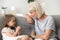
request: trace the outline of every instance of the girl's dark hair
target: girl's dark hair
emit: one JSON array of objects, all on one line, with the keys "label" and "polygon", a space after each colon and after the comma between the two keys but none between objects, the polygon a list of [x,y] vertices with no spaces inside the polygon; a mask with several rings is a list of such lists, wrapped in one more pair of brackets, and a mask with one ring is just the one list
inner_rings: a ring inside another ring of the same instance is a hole
[{"label": "girl's dark hair", "polygon": [[[4,27],[10,27],[6,24],[12,19],[13,16],[15,19],[15,23],[16,21],[16,17],[14,15],[10,14],[5,14],[4,17]],[[16,23],[15,26],[16,28]],[[10,28],[13,29],[15,28]]]}]

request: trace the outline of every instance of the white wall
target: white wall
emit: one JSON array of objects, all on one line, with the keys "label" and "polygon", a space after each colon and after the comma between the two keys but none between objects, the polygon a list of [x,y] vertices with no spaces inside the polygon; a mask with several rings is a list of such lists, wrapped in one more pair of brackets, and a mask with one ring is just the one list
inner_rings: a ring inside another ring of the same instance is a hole
[{"label": "white wall", "polygon": [[[23,13],[27,13],[28,9],[27,11],[27,4],[28,6],[27,0],[0,0],[0,9],[2,6],[7,7],[8,7],[7,11],[12,11],[10,10],[13,5],[17,11]],[[45,3],[44,9],[45,9],[46,14],[51,15],[60,15],[60,0],[36,0],[42,3]]]},{"label": "white wall", "polygon": [[0,7],[5,6],[3,7],[8,7],[7,10],[8,12],[8,10],[11,11],[11,8],[12,6],[15,7],[16,11],[18,11],[22,13],[27,13],[27,4],[28,6],[27,0],[0,0],[0,5],[1,3]]},{"label": "white wall", "polygon": [[44,7],[46,14],[51,15],[60,15],[60,0],[36,0],[39,1],[41,3],[45,3]]}]

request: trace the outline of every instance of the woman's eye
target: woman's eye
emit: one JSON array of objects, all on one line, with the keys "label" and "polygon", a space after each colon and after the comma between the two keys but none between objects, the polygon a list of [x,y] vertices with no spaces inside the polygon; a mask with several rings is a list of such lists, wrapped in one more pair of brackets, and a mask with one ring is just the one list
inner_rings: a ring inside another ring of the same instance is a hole
[{"label": "woman's eye", "polygon": [[32,12],[29,13],[32,14]]},{"label": "woman's eye", "polygon": [[12,21],[15,22],[15,20]]}]

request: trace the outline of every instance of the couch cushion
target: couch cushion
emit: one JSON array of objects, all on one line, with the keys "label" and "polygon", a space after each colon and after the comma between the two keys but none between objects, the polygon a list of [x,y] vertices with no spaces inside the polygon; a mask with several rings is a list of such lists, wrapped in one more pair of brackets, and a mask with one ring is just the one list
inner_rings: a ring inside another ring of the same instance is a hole
[{"label": "couch cushion", "polygon": [[1,15],[0,17],[0,40],[2,40],[1,29],[2,31],[3,25],[3,19]]},{"label": "couch cushion", "polygon": [[34,25],[33,24],[29,24],[24,17],[19,17],[18,15],[17,20],[17,25],[21,26],[22,30],[21,29],[21,34],[24,35],[25,34],[30,35],[30,32],[34,29]]},{"label": "couch cushion", "polygon": [[59,39],[60,39],[60,15],[52,15],[55,21],[56,28],[56,32]]},{"label": "couch cushion", "polygon": [[[22,27],[21,34],[24,35],[25,34],[30,35],[30,32],[34,29],[34,25],[33,24],[29,24],[26,20],[25,18],[19,16],[15,17],[17,18],[17,25],[18,25]],[[60,15],[52,15],[55,21],[57,31],[55,32],[59,35],[58,36],[60,40]],[[0,16],[0,38],[1,38],[1,30],[3,27],[3,21],[4,23],[2,16]],[[0,39],[0,40],[1,40],[1,39]]]},{"label": "couch cushion", "polygon": [[[30,32],[34,29],[34,25],[33,24],[29,24],[24,17],[16,16],[17,21],[17,25],[20,26],[21,26],[22,29],[21,32],[22,35],[30,35]],[[3,27],[4,22],[2,16],[0,18],[0,40],[2,39],[1,32],[1,31]]]},{"label": "couch cushion", "polygon": [[[16,23],[22,27],[22,33],[20,34],[31,34],[28,32],[31,32],[32,26],[34,30],[34,25],[28,23],[25,18],[21,17],[17,17],[17,19],[18,23]],[[56,33],[60,40],[60,19],[59,15],[52,15],[55,21],[56,29]]]}]

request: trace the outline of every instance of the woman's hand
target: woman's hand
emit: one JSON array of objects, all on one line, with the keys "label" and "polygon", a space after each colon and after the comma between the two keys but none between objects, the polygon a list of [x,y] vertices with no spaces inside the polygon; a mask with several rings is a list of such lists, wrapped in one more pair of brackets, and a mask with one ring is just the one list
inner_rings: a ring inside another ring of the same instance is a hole
[{"label": "woman's hand", "polygon": [[31,32],[31,37],[34,38],[35,38],[35,33],[33,32]]},{"label": "woman's hand", "polygon": [[27,14],[23,16],[27,19],[27,21],[28,23],[33,24],[34,24],[34,20]]}]

